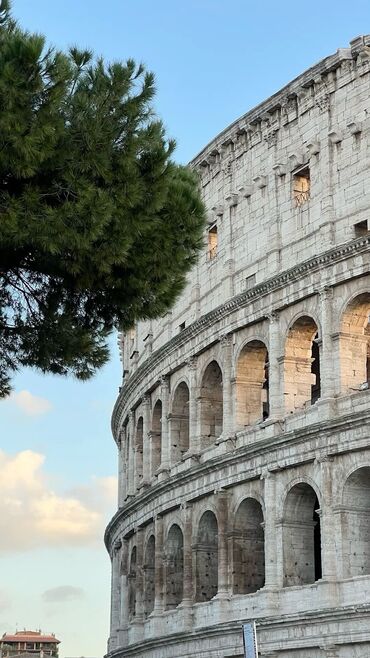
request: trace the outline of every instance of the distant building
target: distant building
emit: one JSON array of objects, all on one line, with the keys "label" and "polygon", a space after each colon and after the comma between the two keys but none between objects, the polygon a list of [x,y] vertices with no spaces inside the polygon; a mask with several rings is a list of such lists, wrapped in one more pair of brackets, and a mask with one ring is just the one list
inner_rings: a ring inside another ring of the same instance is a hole
[{"label": "distant building", "polygon": [[12,635],[4,634],[1,639],[0,644],[0,658],[9,658],[15,656],[23,658],[33,658],[37,657],[42,658],[46,656],[57,658],[58,654],[58,644],[61,642],[56,638],[54,634],[48,635],[44,635],[39,631],[32,631],[24,630],[18,631]]}]

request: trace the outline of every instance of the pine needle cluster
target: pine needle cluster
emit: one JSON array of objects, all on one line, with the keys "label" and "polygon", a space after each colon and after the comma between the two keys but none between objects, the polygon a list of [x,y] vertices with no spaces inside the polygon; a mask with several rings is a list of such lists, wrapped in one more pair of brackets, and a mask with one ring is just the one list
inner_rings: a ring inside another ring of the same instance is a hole
[{"label": "pine needle cluster", "polygon": [[88,51],[74,47],[65,53],[46,47],[44,36],[23,31],[12,18],[8,0],[0,2],[0,396],[9,393],[12,373],[23,366],[32,366],[42,371],[64,375],[70,373],[80,379],[89,379],[108,359],[107,337],[114,327],[129,328],[138,320],[161,316],[170,308],[185,285],[187,272],[196,261],[202,242],[205,213],[194,174],[187,168],[175,164],[172,158],[175,143],[167,138],[163,125],[153,112],[154,76],[132,60],[108,64]]}]

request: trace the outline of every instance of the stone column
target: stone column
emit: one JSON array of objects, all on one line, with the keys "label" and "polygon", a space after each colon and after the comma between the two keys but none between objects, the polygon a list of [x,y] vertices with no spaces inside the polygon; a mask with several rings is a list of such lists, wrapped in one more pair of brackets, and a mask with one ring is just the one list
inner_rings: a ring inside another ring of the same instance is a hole
[{"label": "stone column", "polygon": [[136,607],[135,622],[142,622],[144,618],[144,571],[143,567],[144,565],[143,542],[143,529],[137,529],[136,534],[136,553],[137,557],[136,578]]},{"label": "stone column", "polygon": [[163,520],[161,516],[156,516],[154,521],[155,531],[155,601],[153,615],[162,613],[164,609],[164,539]]},{"label": "stone column", "polygon": [[199,397],[199,389],[197,383],[197,358],[192,358],[187,362],[189,379],[189,454],[191,455],[198,454],[200,450],[200,420]]},{"label": "stone column", "polygon": [[217,499],[218,521],[218,589],[217,598],[227,598],[229,595],[229,571],[228,548],[228,495],[226,491],[222,490],[216,493]]},{"label": "stone column", "polygon": [[194,596],[193,585],[193,574],[192,551],[192,509],[191,505],[185,503],[182,508],[182,512],[184,523],[184,532],[183,558],[184,562],[183,573],[184,577],[183,594],[183,604],[192,605]]},{"label": "stone column", "polygon": [[118,637],[118,632],[120,624],[120,576],[119,572],[120,562],[120,554],[119,550],[122,546],[120,540],[114,543],[111,555],[111,609],[110,632],[110,638],[109,642],[110,650],[117,647]]},{"label": "stone column", "polygon": [[225,438],[235,433],[235,428],[233,408],[233,395],[232,372],[232,357],[233,353],[232,336],[230,334],[222,337],[221,342],[223,357],[222,363],[223,367],[223,430],[222,434]]},{"label": "stone column", "polygon": [[320,197],[322,223],[319,234],[321,244],[323,250],[328,249],[334,244],[334,216],[333,193],[333,153],[336,148],[336,146],[328,136],[332,131],[330,105],[330,95],[323,89],[319,89],[315,88],[315,101],[321,116],[318,125],[320,131],[317,137],[320,143],[320,158],[315,166],[320,168],[316,179],[321,181],[322,187]]},{"label": "stone column", "polygon": [[134,487],[135,485],[135,445],[135,416],[133,411],[129,411],[129,443],[128,462],[127,479],[128,483],[127,490],[127,496],[133,496],[135,491]]},{"label": "stone column", "polygon": [[128,627],[129,623],[128,612],[128,578],[127,580],[128,572],[128,542],[123,539],[122,546],[121,565],[120,569],[121,593],[120,616],[118,642],[118,646],[123,647],[128,646]]},{"label": "stone column", "polygon": [[321,378],[321,398],[332,398],[334,394],[334,388],[335,384],[334,377],[335,369],[333,348],[332,335],[332,315],[333,289],[326,287],[319,291],[320,304],[321,328],[320,372]]},{"label": "stone column", "polygon": [[150,433],[151,417],[151,404],[150,397],[150,395],[143,396],[142,402],[143,406],[143,475],[142,486],[148,486],[150,482],[150,467],[151,457],[150,453],[151,449]]},{"label": "stone column", "polygon": [[120,509],[123,505],[127,494],[127,467],[125,458],[126,452],[126,441],[125,430],[122,428],[119,435],[118,458],[118,506]]},{"label": "stone column", "polygon": [[261,476],[264,483],[264,500],[265,504],[264,533],[265,559],[265,587],[269,589],[277,589],[282,582],[282,573],[278,575],[277,569],[282,567],[281,563],[277,561],[277,557],[279,549],[277,545],[276,528],[276,476],[266,469]]},{"label": "stone column", "polygon": [[337,543],[340,541],[336,528],[337,515],[333,513],[333,494],[332,485],[334,476],[333,459],[322,453],[316,460],[321,472],[321,487],[322,495],[321,508],[319,512],[320,520],[321,544],[322,572],[322,579],[329,581],[336,581],[337,577],[337,550],[339,554]]},{"label": "stone column", "polygon": [[269,417],[272,419],[280,419],[284,414],[284,394],[283,387],[284,381],[281,375],[281,368],[280,359],[281,355],[280,334],[279,317],[278,313],[274,312],[269,316],[269,345],[268,349],[269,353]]},{"label": "stone column", "polygon": [[167,478],[170,470],[170,455],[169,418],[168,420],[169,412],[169,378],[165,376],[161,378],[161,389],[162,411],[162,422],[161,453],[161,464],[158,470],[158,480],[161,481]]}]

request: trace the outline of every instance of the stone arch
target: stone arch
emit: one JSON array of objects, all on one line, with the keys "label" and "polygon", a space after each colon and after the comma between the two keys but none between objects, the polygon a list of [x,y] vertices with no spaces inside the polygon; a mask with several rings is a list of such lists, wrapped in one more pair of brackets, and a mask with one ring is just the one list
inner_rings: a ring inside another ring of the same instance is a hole
[{"label": "stone arch", "polygon": [[134,545],[131,550],[130,556],[128,578],[128,610],[129,618],[131,619],[135,617],[136,611],[136,586],[137,564],[137,549]]},{"label": "stone arch", "polygon": [[339,338],[340,378],[340,387],[342,392],[348,392],[352,390],[358,390],[361,388],[368,388],[370,381],[370,292],[365,292],[352,298],[347,304],[342,314],[340,326]]},{"label": "stone arch", "polygon": [[319,501],[315,489],[307,483],[302,481],[293,485],[289,490],[285,499],[283,518],[283,546],[284,586],[303,585],[313,583],[321,578],[322,574],[321,557],[321,535]]},{"label": "stone arch", "polygon": [[142,480],[143,476],[143,418],[141,415],[138,420],[136,425],[135,440],[135,466],[136,482],[136,486],[139,486]]},{"label": "stone arch", "polygon": [[341,516],[342,524],[343,567],[344,571],[344,577],[353,577],[370,574],[370,466],[362,466],[351,473],[345,483],[343,493],[343,504]]},{"label": "stone arch", "polygon": [[184,568],[183,547],[184,543],[182,530],[176,523],[172,523],[167,536],[165,547],[165,606],[167,610],[176,608],[182,602],[183,596],[183,576]]},{"label": "stone arch", "polygon": [[171,461],[172,465],[181,460],[182,456],[189,450],[189,389],[186,383],[183,381],[177,385],[173,397],[170,418]]},{"label": "stone arch", "polygon": [[235,515],[235,521],[232,535],[233,539],[233,565],[232,579],[233,581],[233,594],[246,594],[255,592],[264,586],[265,580],[264,530],[263,523],[264,519],[262,507],[259,501],[253,498],[248,497],[241,502]]},{"label": "stone arch", "polygon": [[148,616],[153,611],[155,599],[155,538],[153,534],[151,534],[147,541],[144,554],[144,594],[145,616]]},{"label": "stone arch", "polygon": [[218,589],[218,525],[216,515],[211,511],[207,510],[202,515],[199,522],[195,548],[196,580],[196,602],[210,601],[217,593]]},{"label": "stone arch", "polygon": [[284,368],[284,391],[286,412],[290,413],[303,408],[308,404],[314,404],[319,398],[321,394],[320,369],[320,363],[318,325],[311,316],[302,315],[289,327],[285,345]]},{"label": "stone arch", "polygon": [[236,412],[237,426],[242,427],[246,425],[250,425],[267,418],[269,414],[269,389],[268,366],[268,351],[265,344],[261,341],[257,340],[253,340],[244,345],[239,354],[236,367]]},{"label": "stone arch", "polygon": [[205,368],[201,382],[200,395],[201,438],[202,443],[201,447],[204,448],[209,446],[221,435],[223,427],[223,395],[222,372],[217,360],[212,360]]},{"label": "stone arch", "polygon": [[159,467],[161,463],[161,454],[162,432],[162,402],[159,398],[155,404],[153,410],[152,416],[151,431],[151,476],[153,477]]}]

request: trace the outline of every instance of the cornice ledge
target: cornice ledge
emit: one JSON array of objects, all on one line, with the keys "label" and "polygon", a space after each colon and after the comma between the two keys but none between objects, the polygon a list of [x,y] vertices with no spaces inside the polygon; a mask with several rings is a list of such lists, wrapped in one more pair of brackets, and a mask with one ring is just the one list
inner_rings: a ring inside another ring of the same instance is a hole
[{"label": "cornice ledge", "polygon": [[[106,654],[105,658],[119,658],[139,656],[145,649],[157,648],[184,641],[210,637],[216,637],[227,634],[232,634],[240,630],[241,621],[238,619],[212,625],[202,626],[193,631],[183,631],[160,636],[135,643],[127,647],[120,647]],[[298,623],[305,622],[309,624],[317,623],[321,620],[338,622],[339,620],[357,617],[361,618],[361,614],[370,612],[370,605],[365,603],[360,612],[357,605],[346,606],[339,608],[324,608],[296,613],[280,615],[265,616],[256,618],[256,624],[260,631],[267,630],[271,627],[276,628],[280,626],[284,629],[288,626],[294,626]],[[311,637],[307,647],[314,646],[315,637]],[[337,642],[338,646],[345,644],[346,638],[342,638]]]},{"label": "cornice ledge", "polygon": [[153,353],[147,360],[143,362],[122,388],[113,410],[111,425],[114,438],[116,438],[121,414],[125,404],[131,392],[147,374],[157,366],[164,358],[195,337],[205,329],[223,319],[239,308],[243,307],[254,300],[287,285],[290,281],[296,281],[308,273],[316,271],[325,265],[341,260],[351,254],[366,251],[370,244],[370,236],[365,236],[335,247],[319,255],[305,261],[268,279],[264,282],[234,297],[206,314],[194,322]]}]

